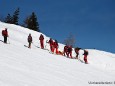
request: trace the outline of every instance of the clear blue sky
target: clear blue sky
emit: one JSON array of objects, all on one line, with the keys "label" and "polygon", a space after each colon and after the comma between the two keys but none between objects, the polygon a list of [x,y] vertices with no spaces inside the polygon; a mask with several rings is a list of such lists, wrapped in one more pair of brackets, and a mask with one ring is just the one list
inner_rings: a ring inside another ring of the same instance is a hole
[{"label": "clear blue sky", "polygon": [[0,0],[0,16],[1,16],[5,17],[8,13],[13,14],[13,13],[19,6],[20,10],[20,22],[24,20],[25,17],[29,15],[33,12],[35,12],[37,16],[40,27],[41,32],[42,32],[48,36],[58,40],[58,41],[62,43],[69,35],[71,33],[75,37],[76,41],[76,46],[78,46],[84,48],[94,48],[110,52],[115,53],[115,0]]}]

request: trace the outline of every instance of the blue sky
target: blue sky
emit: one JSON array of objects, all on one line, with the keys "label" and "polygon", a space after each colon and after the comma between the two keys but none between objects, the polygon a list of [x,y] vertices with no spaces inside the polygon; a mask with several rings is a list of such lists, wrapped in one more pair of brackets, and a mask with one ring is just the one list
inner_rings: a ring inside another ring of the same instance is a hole
[{"label": "blue sky", "polygon": [[20,22],[22,22],[26,16],[30,15],[33,12],[35,12],[37,16],[40,27],[41,32],[42,32],[48,36],[58,40],[59,42],[63,43],[64,40],[71,34],[75,37],[76,41],[76,46],[78,46],[84,48],[94,48],[110,52],[115,53],[115,9],[115,0],[0,0],[0,16],[1,16],[5,17],[8,13],[13,14],[13,13],[19,6],[20,10]]}]

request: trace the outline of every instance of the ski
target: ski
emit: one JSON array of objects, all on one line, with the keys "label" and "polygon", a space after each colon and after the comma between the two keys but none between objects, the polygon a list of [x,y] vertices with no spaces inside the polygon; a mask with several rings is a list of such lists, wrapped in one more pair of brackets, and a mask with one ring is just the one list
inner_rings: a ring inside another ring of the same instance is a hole
[{"label": "ski", "polygon": [[80,62],[85,64],[89,64],[90,63],[85,63],[83,60],[79,59],[77,60],[80,61]]},{"label": "ski", "polygon": [[0,41],[4,43],[4,41],[0,40]]},{"label": "ski", "polygon": [[11,43],[4,43],[4,41],[2,40],[0,40],[0,42],[2,42],[5,44],[9,44]]},{"label": "ski", "polygon": [[24,46],[28,48],[27,44],[26,46],[25,44]]}]

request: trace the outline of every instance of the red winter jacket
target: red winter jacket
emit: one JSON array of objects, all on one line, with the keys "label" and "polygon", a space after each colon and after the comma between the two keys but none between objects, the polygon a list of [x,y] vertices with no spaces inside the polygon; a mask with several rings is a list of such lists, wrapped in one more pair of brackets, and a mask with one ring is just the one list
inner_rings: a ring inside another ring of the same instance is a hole
[{"label": "red winter jacket", "polygon": [[68,52],[71,53],[72,51],[72,46],[68,46]]},{"label": "red winter jacket", "polygon": [[67,52],[68,50],[68,46],[66,46],[68,45],[64,46],[64,52]]},{"label": "red winter jacket", "polygon": [[6,30],[2,30],[2,35],[8,37],[8,31]]},{"label": "red winter jacket", "polygon": [[52,39],[50,39],[48,43],[50,44],[51,47],[54,43]]},{"label": "red winter jacket", "polygon": [[54,42],[54,47],[57,48],[58,48],[58,43],[56,42]]},{"label": "red winter jacket", "polygon": [[44,40],[44,36],[41,34],[39,38],[39,40]]}]

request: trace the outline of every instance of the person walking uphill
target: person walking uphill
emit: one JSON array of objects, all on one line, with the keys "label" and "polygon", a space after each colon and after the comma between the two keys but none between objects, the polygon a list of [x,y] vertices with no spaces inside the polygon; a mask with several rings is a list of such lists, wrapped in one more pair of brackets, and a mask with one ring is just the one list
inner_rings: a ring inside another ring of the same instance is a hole
[{"label": "person walking uphill", "polygon": [[86,50],[84,50],[84,55],[83,53],[84,57],[84,60],[87,65],[88,63],[87,59],[88,51]]},{"label": "person walking uphill", "polygon": [[8,32],[6,27],[5,30],[2,30],[2,35],[4,38],[4,43],[7,43]]},{"label": "person walking uphill", "polygon": [[66,45],[64,46],[63,55],[66,56],[68,55],[68,46]]},{"label": "person walking uphill", "polygon": [[39,38],[40,42],[41,48],[44,49],[44,36],[41,34]]},{"label": "person walking uphill", "polygon": [[78,47],[74,49],[76,54],[76,59],[78,59],[79,51],[81,48]]},{"label": "person walking uphill", "polygon": [[69,46],[68,47],[67,57],[70,57],[72,60],[72,46],[73,45]]},{"label": "person walking uphill", "polygon": [[54,52],[54,43],[51,37],[48,43],[50,44],[50,49],[53,54]]},{"label": "person walking uphill", "polygon": [[28,44],[29,42],[28,48],[31,48],[32,38],[31,34],[29,34],[28,39]]},{"label": "person walking uphill", "polygon": [[56,50],[56,54],[58,54],[58,49],[59,45],[58,47],[58,42],[59,41],[55,40],[54,45],[54,50]]}]

